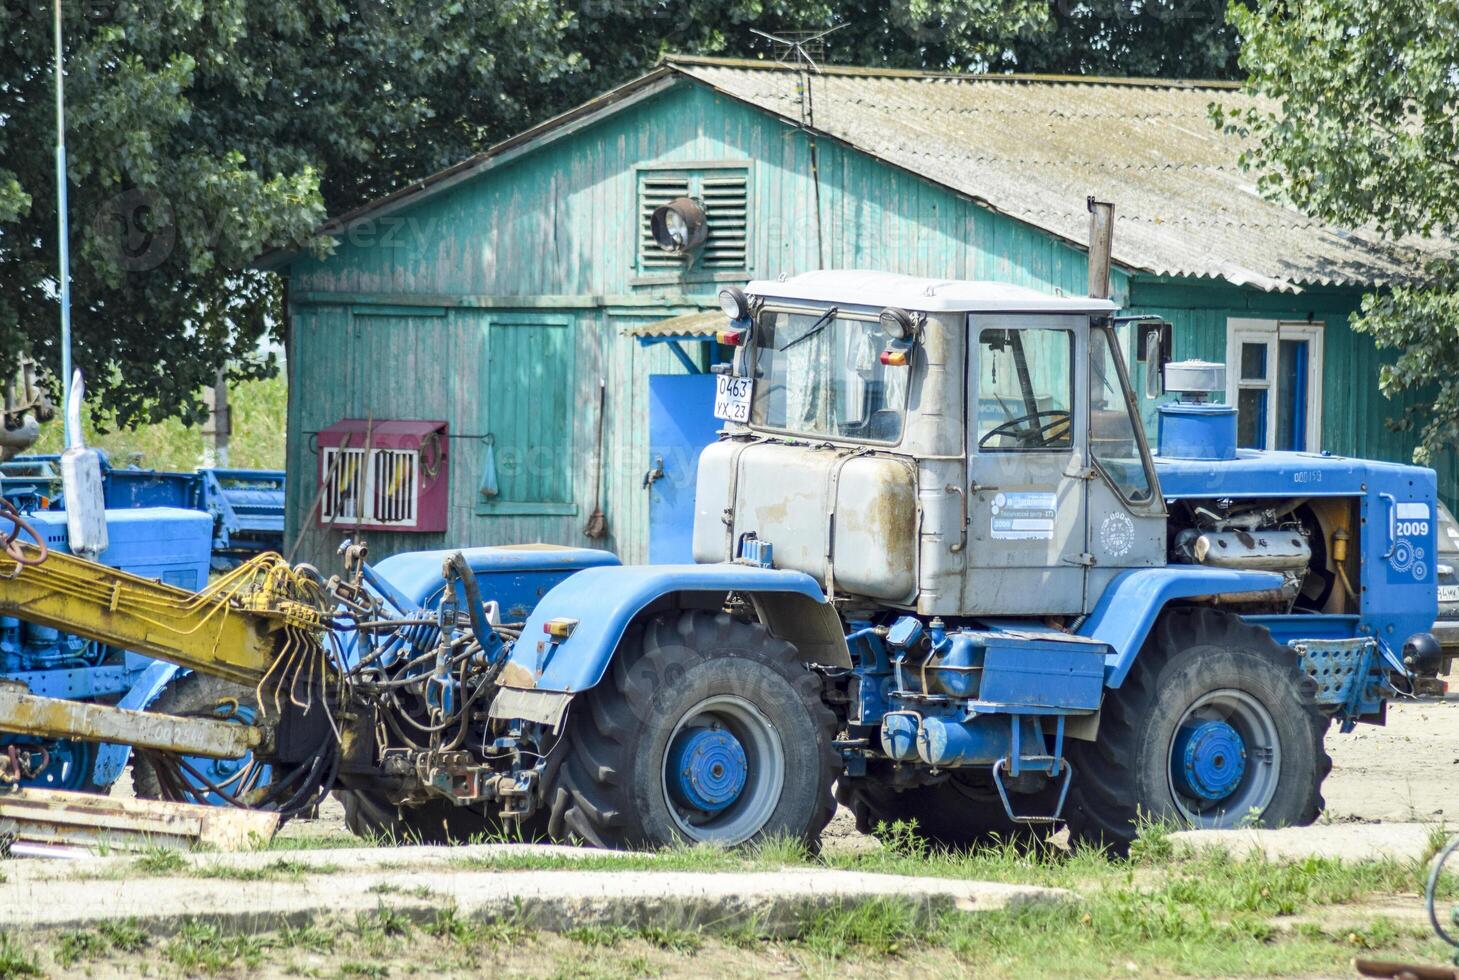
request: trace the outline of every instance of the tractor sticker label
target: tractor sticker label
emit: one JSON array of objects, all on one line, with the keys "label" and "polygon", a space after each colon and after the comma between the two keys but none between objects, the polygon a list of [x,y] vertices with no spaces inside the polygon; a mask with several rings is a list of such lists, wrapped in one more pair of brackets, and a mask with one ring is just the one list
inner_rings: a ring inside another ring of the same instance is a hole
[{"label": "tractor sticker label", "polygon": [[1135,529],[1132,519],[1122,511],[1113,511],[1104,518],[1100,526],[1100,542],[1108,558],[1118,559],[1125,556],[1131,549],[1134,543]]},{"label": "tractor sticker label", "polygon": [[1432,515],[1429,505],[1423,502],[1399,502],[1394,504],[1392,530],[1393,537],[1389,563],[1393,570],[1401,575],[1410,575],[1415,581],[1423,582],[1428,579],[1429,569],[1424,546],[1430,532]]},{"label": "tractor sticker label", "polygon": [[1053,540],[1056,511],[1056,493],[1038,491],[1034,492],[1000,492],[995,496],[990,509],[991,537],[995,540]]}]

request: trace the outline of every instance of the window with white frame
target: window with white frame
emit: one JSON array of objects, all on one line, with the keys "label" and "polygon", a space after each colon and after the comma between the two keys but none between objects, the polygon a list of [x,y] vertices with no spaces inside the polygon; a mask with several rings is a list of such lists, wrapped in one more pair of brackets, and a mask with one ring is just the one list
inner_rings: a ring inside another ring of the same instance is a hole
[{"label": "window with white frame", "polygon": [[1233,318],[1228,321],[1227,342],[1227,401],[1238,409],[1238,445],[1242,448],[1310,452],[1320,450],[1322,411],[1322,372],[1323,324],[1319,323]]}]

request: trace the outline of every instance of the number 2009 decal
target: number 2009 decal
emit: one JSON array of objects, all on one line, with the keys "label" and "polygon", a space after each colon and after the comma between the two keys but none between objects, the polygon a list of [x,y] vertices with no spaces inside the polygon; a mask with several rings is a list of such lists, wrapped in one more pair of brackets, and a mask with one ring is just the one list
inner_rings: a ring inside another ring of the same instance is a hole
[{"label": "number 2009 decal", "polygon": [[1427,536],[1429,532],[1429,521],[1397,521],[1396,526],[1396,535],[1403,537]]}]

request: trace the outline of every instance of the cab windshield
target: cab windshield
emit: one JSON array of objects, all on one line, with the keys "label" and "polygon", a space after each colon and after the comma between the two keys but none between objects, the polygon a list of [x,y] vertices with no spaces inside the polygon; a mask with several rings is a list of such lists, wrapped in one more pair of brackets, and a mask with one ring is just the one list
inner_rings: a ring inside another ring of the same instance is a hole
[{"label": "cab windshield", "polygon": [[879,359],[891,339],[876,317],[842,312],[834,308],[808,312],[768,310],[762,313],[754,335],[751,425],[801,435],[886,443],[898,442],[902,433],[910,366],[884,366]]}]

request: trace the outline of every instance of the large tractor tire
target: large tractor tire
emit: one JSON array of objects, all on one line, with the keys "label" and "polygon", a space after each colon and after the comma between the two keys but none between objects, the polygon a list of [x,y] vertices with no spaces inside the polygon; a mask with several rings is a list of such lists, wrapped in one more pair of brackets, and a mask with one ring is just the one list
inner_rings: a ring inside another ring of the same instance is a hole
[{"label": "large tractor tire", "polygon": [[[258,713],[254,689],[215,676],[194,672],[175,679],[147,710],[181,717],[214,718],[252,725]],[[247,794],[250,788],[268,787],[270,777],[266,766],[259,772],[251,754],[236,760],[211,759],[200,757],[183,758],[208,781],[233,795]],[[173,795],[166,792],[158,773],[145,753],[134,752],[131,765],[135,796],[145,799],[164,799]],[[193,790],[187,802],[200,802],[221,805],[226,801],[196,780],[187,778]]]},{"label": "large tractor tire", "polygon": [[[1048,826],[1013,822],[1008,816],[995,790],[968,785],[955,775],[940,783],[897,791],[873,772],[866,777],[840,780],[837,786],[837,799],[852,813],[858,832],[882,838],[893,823],[912,824],[911,834],[935,848],[946,850],[964,850],[1007,843],[1027,844],[1044,833]],[[1030,807],[1031,812],[1040,812],[1039,807]]]},{"label": "large tractor tire", "polygon": [[713,842],[732,846],[774,838],[792,838],[814,847],[835,809],[832,789],[839,763],[832,744],[837,721],[822,700],[823,680],[804,665],[795,648],[758,626],[719,613],[697,611],[667,614],[632,629],[621,644],[607,675],[574,706],[567,732],[566,756],[552,792],[552,836],[602,847],[658,847],[680,842]]},{"label": "large tractor tire", "polygon": [[365,790],[340,790],[334,792],[343,806],[347,828],[358,837],[400,844],[464,844],[479,841],[534,841],[542,838],[543,822],[539,820],[505,823],[497,817],[466,806],[458,806],[444,799],[408,806],[398,806],[389,802],[385,795]]},{"label": "large tractor tire", "polygon": [[1066,753],[1075,770],[1065,816],[1078,839],[1122,852],[1134,840],[1140,819],[1197,828],[1270,827],[1305,825],[1314,821],[1324,806],[1320,788],[1332,766],[1323,744],[1328,721],[1309,696],[1294,654],[1277,644],[1266,629],[1248,624],[1235,615],[1206,608],[1175,608],[1162,613],[1122,686],[1106,695],[1096,742],[1066,741]]}]

